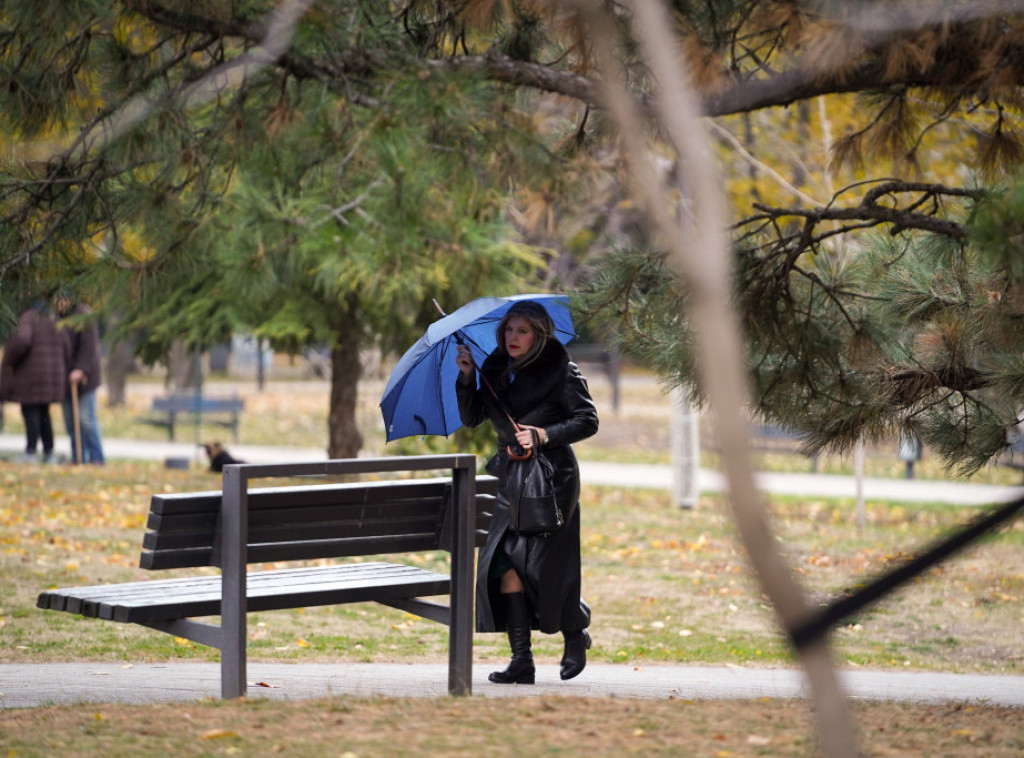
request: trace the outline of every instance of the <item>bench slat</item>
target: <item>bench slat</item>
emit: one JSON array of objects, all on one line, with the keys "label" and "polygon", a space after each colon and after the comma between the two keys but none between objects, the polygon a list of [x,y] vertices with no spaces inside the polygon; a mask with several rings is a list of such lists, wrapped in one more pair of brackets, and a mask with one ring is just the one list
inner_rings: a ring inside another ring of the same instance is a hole
[{"label": "bench slat", "polygon": [[[418,534],[403,534],[384,537],[361,537],[299,542],[264,544],[250,544],[248,548],[248,563],[268,563],[293,560],[313,560],[343,556],[363,556],[394,553],[427,551],[438,549],[436,533],[432,528],[430,532]],[[214,550],[210,547],[180,550],[144,551],[140,558],[140,568],[153,570],[213,565]]]},{"label": "bench slat", "polygon": [[224,412],[239,412],[244,410],[244,400],[238,396],[224,397],[217,397],[186,395],[154,396],[152,403],[152,410],[166,412],[171,411],[185,413],[197,411],[201,413]]},{"label": "bench slat", "polygon": [[[332,534],[343,536],[374,528],[390,528],[385,525],[417,524],[431,518],[438,519],[440,504],[438,499],[415,498],[405,501],[395,501],[376,504],[300,507],[284,509],[276,508],[261,511],[250,519],[250,533],[252,541],[270,542],[268,537],[259,536],[280,528],[302,528],[311,525],[318,529],[335,530]],[[172,546],[182,546],[180,540],[183,535],[210,535],[206,544],[211,544],[218,519],[214,514],[191,514],[151,515],[147,524],[149,532],[145,537],[144,547],[156,550],[164,539]],[[494,497],[481,494],[477,500],[477,513],[493,511]]]},{"label": "bench slat", "polygon": [[[343,538],[367,535],[387,535],[429,532],[435,529],[437,514],[428,514],[422,517],[397,519],[368,519],[356,522],[350,521],[335,522],[315,521],[305,525],[263,526],[249,529],[249,544],[286,543],[327,538]],[[144,536],[143,548],[153,550],[159,550],[183,547],[212,546],[213,530],[182,532],[150,532]]]},{"label": "bench slat", "polygon": [[[376,563],[317,567],[298,572],[267,571],[250,575],[247,581],[247,605],[250,612],[376,600],[380,598],[406,598],[448,594],[451,580],[447,575],[401,564]],[[144,595],[129,595],[113,598],[90,598],[89,615],[117,621],[134,623],[165,619],[219,615],[221,604],[221,587],[219,577],[206,577],[187,588],[176,588],[173,594],[152,588]]]},{"label": "bench slat", "polygon": [[[449,581],[448,575],[402,564],[373,562],[366,563],[284,569],[251,573],[246,577],[250,611],[350,602],[337,597],[366,590],[382,597],[412,597],[427,594],[446,594],[447,586],[425,594],[424,587],[431,589]],[[221,579],[219,574],[193,577],[52,590],[40,594],[36,606],[51,609],[62,603],[84,616],[129,622],[219,614]],[[391,583],[400,589],[393,593],[383,592],[380,588]]]},{"label": "bench slat", "polygon": [[[252,488],[248,493],[248,505],[251,515],[263,508],[274,508],[283,505],[312,505],[338,503],[374,502],[410,498],[440,496],[450,485],[450,478],[425,478],[363,482],[352,482],[318,485]],[[150,511],[157,514],[172,513],[219,512],[221,501],[221,492],[217,490],[191,493],[156,494],[151,496]],[[478,492],[491,494],[486,487]]]},{"label": "bench slat", "polygon": [[[332,503],[314,506],[287,506],[261,509],[250,513],[249,525],[253,527],[316,523],[356,523],[367,520],[387,521],[438,515],[441,494],[433,497],[419,497],[385,501],[377,503]],[[154,531],[176,531],[215,527],[218,519],[216,512],[204,513],[164,515],[150,513],[146,528]]]},{"label": "bench slat", "polygon": [[[218,573],[158,580],[148,580],[123,583],[54,589],[41,592],[37,600],[37,607],[62,610],[89,615],[89,609],[83,610],[83,604],[88,601],[95,605],[119,598],[165,598],[169,595],[188,594],[196,587],[205,587],[213,583],[220,583],[221,577]],[[310,571],[309,567],[294,567],[285,569],[277,569],[275,573],[284,577]],[[376,564],[372,563],[346,564],[352,567],[367,567],[371,572]],[[248,576],[257,577],[266,572],[254,572]]]},{"label": "bench slat", "polygon": [[[143,538],[143,549],[150,551],[177,550],[187,548],[211,547],[215,534],[212,528],[197,528],[171,531],[147,532]],[[307,527],[289,527],[278,530],[271,527],[262,527],[250,530],[250,542],[268,542],[272,536],[281,541],[293,541],[300,538],[321,536],[325,534],[318,523]],[[433,516],[429,524],[424,520],[397,522],[390,527],[391,531],[397,533],[416,530],[427,531],[436,526],[436,518]],[[361,525],[343,525],[333,524],[329,526],[331,537],[358,536],[360,529],[367,529],[371,524],[365,523]],[[479,503],[476,519],[476,529],[486,531],[491,515],[489,502]],[[374,521],[372,527],[381,526],[381,522]],[[417,525],[405,530],[404,525]]]}]

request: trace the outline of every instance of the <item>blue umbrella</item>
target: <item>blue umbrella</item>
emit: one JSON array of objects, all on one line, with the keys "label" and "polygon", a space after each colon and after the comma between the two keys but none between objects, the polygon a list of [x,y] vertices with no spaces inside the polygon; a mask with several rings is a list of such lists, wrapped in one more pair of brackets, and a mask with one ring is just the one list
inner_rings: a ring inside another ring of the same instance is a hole
[{"label": "blue umbrella", "polygon": [[537,294],[503,297],[485,297],[474,300],[430,325],[425,333],[399,360],[388,381],[380,405],[383,415],[388,442],[399,438],[429,434],[449,435],[461,426],[455,390],[459,370],[455,362],[457,345],[461,342],[470,347],[477,365],[481,366],[484,360],[496,347],[496,328],[509,308],[518,301],[531,300],[543,305],[553,320],[557,337],[564,345],[576,336],[569,310],[569,299],[562,295]]}]

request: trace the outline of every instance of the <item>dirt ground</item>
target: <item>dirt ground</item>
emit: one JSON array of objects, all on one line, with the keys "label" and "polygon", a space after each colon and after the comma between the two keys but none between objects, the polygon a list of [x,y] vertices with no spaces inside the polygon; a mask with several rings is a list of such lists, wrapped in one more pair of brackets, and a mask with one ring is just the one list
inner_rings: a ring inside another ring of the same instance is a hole
[{"label": "dirt ground", "polygon": [[[464,699],[363,699],[341,698],[301,702],[257,700],[228,703],[204,702],[162,706],[86,706],[0,711],[0,746],[6,756],[122,756],[155,755],[200,756],[340,756],[344,758],[379,756],[493,756],[556,755],[618,758],[623,755],[736,757],[817,755],[811,708],[803,701],[715,701],[542,698],[475,698]],[[1024,735],[1019,711],[956,705],[926,706],[858,702],[855,707],[864,756],[942,756],[950,758],[1007,758],[1024,754]]]}]

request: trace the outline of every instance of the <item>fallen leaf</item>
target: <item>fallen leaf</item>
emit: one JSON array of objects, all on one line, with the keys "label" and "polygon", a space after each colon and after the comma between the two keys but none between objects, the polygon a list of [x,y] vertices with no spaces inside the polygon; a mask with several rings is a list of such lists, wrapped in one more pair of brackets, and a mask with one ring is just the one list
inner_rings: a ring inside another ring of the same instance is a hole
[{"label": "fallen leaf", "polygon": [[236,732],[226,729],[215,729],[217,728],[208,730],[200,735],[200,739],[205,740],[210,740],[232,738],[238,738],[239,736]]}]

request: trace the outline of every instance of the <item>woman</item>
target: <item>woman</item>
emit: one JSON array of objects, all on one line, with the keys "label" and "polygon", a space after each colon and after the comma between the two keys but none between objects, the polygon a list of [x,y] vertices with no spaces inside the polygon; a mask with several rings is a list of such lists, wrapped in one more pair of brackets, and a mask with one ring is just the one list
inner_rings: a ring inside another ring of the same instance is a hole
[{"label": "woman", "polygon": [[[554,325],[544,306],[532,301],[515,302],[497,328],[497,346],[480,369],[482,380],[479,389],[474,376],[475,363],[468,348],[460,345],[456,361],[460,371],[457,388],[461,421],[472,428],[489,419],[496,432],[498,452],[487,468],[499,478],[497,502],[487,538],[478,560],[476,627],[479,632],[507,631],[513,658],[506,669],[489,674],[490,682],[534,684],[535,670],[531,649],[531,628],[550,634],[561,631],[565,640],[560,675],[566,681],[583,671],[591,641],[589,634],[590,610],[580,595],[581,579],[579,494],[580,486],[578,465],[571,444],[596,434],[599,420],[584,377],[554,334]],[[544,452],[555,468],[556,499],[565,519],[563,526],[549,535],[522,536],[510,528],[506,474],[508,445],[533,446],[531,430],[536,430]],[[520,424],[517,433],[506,413]]]}]

